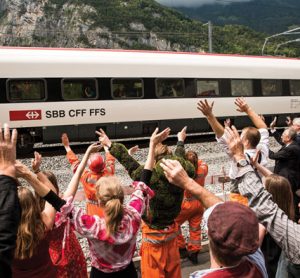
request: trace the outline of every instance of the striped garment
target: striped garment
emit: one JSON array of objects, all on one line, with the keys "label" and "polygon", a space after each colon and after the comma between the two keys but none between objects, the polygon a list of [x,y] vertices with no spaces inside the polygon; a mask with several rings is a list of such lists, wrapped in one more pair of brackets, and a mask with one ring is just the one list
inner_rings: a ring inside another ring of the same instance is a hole
[{"label": "striped garment", "polygon": [[264,225],[269,233],[275,241],[282,249],[289,260],[294,264],[300,264],[300,225],[289,219],[287,215],[279,208],[277,204],[273,202],[271,194],[265,190],[261,181],[254,172],[253,168],[250,165],[239,169],[237,176],[236,184],[239,190],[242,195],[248,198],[249,203],[249,207],[253,209],[259,219],[260,223]]},{"label": "striped garment", "polygon": [[131,261],[136,247],[136,241],[137,233],[139,229],[142,215],[150,200],[154,195],[153,191],[142,182],[133,182],[132,185],[135,189],[130,198],[128,204],[124,206],[124,214],[117,232],[109,237],[106,236],[106,225],[104,217],[86,215],[82,209],[74,207],[72,197],[68,198],[66,203],[58,214],[58,218],[57,225],[66,221],[70,217],[76,231],[88,240],[90,249],[91,265],[101,271],[109,273],[119,271],[125,269]]}]

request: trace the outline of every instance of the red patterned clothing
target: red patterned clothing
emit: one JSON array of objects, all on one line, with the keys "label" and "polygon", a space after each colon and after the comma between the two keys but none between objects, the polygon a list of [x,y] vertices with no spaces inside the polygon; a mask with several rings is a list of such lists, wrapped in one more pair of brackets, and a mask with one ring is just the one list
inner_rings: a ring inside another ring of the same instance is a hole
[{"label": "red patterned clothing", "polygon": [[[80,180],[83,186],[87,203],[86,206],[87,214],[92,215],[99,215],[101,218],[104,214],[102,209],[98,205],[96,195],[95,185],[98,180],[103,176],[109,176],[114,174],[115,170],[115,158],[108,152],[106,152],[105,162],[105,166],[104,170],[100,173],[95,173],[87,169],[85,169],[82,175]],[[79,159],[73,151],[69,151],[67,154],[67,158],[71,164],[73,172],[75,173],[80,163]]]},{"label": "red patterned clothing", "polygon": [[[59,227],[55,226],[51,232],[50,239],[49,251],[52,262],[57,268],[57,278],[66,278],[70,277],[75,278],[87,278],[87,267],[85,258],[83,252],[76,236],[74,233],[74,226],[70,225],[70,221],[63,222]],[[55,220],[58,220],[58,214]]]},{"label": "red patterned clothing", "polygon": [[107,237],[107,231],[105,218],[94,215],[93,216],[85,214],[82,209],[74,207],[72,197],[68,198],[67,202],[60,210],[59,214],[58,224],[67,221],[69,215],[71,214],[71,220],[74,225],[76,231],[83,236],[87,238],[90,249],[91,265],[101,271],[109,273],[123,270],[130,264],[136,247],[136,239],[141,221],[141,217],[150,198],[154,195],[153,191],[142,182],[133,182],[132,186],[136,189],[131,196],[128,204],[124,206],[124,214],[117,232]]}]

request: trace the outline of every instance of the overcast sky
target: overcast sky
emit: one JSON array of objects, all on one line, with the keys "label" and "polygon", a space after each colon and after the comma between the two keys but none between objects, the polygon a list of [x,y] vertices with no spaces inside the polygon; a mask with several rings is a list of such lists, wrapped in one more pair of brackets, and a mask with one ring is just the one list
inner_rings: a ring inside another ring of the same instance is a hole
[{"label": "overcast sky", "polygon": [[155,0],[161,4],[168,6],[172,6],[191,7],[196,7],[200,6],[204,4],[216,4],[214,3],[223,4],[221,3],[226,4],[237,2],[249,2],[254,0]]}]

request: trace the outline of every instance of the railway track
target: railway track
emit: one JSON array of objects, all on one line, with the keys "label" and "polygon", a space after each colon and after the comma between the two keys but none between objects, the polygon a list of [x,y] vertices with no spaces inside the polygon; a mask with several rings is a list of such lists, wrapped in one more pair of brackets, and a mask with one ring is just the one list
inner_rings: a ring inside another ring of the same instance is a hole
[{"label": "railway track", "polygon": [[[36,151],[40,153],[45,157],[51,157],[61,155],[65,155],[65,150],[62,144],[43,144],[39,143],[34,145],[33,151],[27,154],[17,154],[18,159],[24,159],[33,157],[33,152]],[[113,139],[114,142],[119,142],[123,144],[128,148],[130,148],[136,145],[139,145],[139,148],[142,149],[147,148],[149,144],[149,137],[145,137],[143,138],[116,139]],[[215,138],[212,133],[203,133],[199,134],[189,134],[185,143],[190,144],[209,142],[213,141]],[[81,154],[85,152],[87,148],[92,142],[71,142],[70,144],[75,153]],[[176,145],[177,141],[177,135],[171,135],[165,142],[169,146]]]}]

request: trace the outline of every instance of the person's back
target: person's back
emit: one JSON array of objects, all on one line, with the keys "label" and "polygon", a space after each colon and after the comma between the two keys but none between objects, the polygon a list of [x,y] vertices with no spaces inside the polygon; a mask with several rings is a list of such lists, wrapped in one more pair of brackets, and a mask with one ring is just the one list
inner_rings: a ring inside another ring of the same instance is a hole
[{"label": "person's back", "polygon": [[212,278],[216,277],[247,278],[264,278],[268,277],[266,272],[263,255],[259,248],[260,237],[258,219],[251,209],[237,202],[229,202],[218,203],[208,209],[204,214],[204,219],[207,224],[210,249],[210,255],[211,265],[210,269],[197,271],[191,274],[189,278]]},{"label": "person's back", "polygon": [[[18,235],[14,259],[12,265],[12,269],[13,277],[20,278],[36,278],[40,277],[51,278],[56,276],[56,269],[52,263],[49,253],[49,241],[50,241],[48,229],[45,224],[41,215],[40,205],[29,188],[21,187],[18,190],[18,194],[22,211],[21,220],[18,231]],[[55,212],[52,207],[54,217]]]},{"label": "person's back", "polygon": [[56,273],[57,273],[56,269],[53,265],[49,253],[49,244],[50,238],[48,233],[44,238],[39,241],[39,243],[35,249],[34,253],[31,258],[21,259],[14,259],[12,265],[12,269],[13,277],[18,278],[41,278],[39,277],[51,278],[56,277]]},{"label": "person's back", "polygon": [[[115,169],[115,159],[107,150],[105,153],[105,161],[99,153],[92,154],[88,162],[89,169],[84,170],[80,180],[83,186],[85,196],[86,200],[86,206],[87,214],[92,215],[96,215],[103,216],[103,210],[99,207],[96,196],[96,191],[95,187],[97,182],[101,177],[114,175]],[[74,174],[75,173],[80,162],[78,157],[72,150],[70,146],[68,137],[66,133],[63,133],[61,139],[66,151],[66,156],[72,168]]]},{"label": "person's back", "polygon": [[[269,133],[267,129],[267,126],[264,121],[246,102],[244,98],[240,97],[235,100],[235,105],[238,107],[237,110],[238,111],[246,113],[253,123],[255,127],[250,126],[243,129],[241,136],[244,149],[246,155],[246,159],[245,163],[249,163],[250,158],[254,156],[258,150],[260,153],[260,162],[262,165],[266,165],[268,161],[267,160],[269,153]],[[223,146],[225,151],[229,154],[227,145],[226,143],[227,139],[224,132],[224,128],[217,119],[213,113],[213,109],[214,101],[210,105],[207,100],[200,100],[198,103],[198,108],[206,117],[209,123],[216,135],[217,141]],[[232,181],[230,189],[230,200],[239,202],[246,205],[248,204],[247,198],[245,198],[239,194],[239,190]],[[230,161],[230,165],[229,176],[233,181],[235,180],[239,171],[239,166],[235,161]]]},{"label": "person's back", "polygon": [[[187,257],[191,260],[193,264],[198,264],[198,254],[201,249],[201,223],[204,209],[200,201],[195,198],[191,193],[186,190],[184,192],[184,197],[181,206],[181,210],[179,215],[177,216],[176,221],[179,226],[179,234],[177,237],[177,242],[181,258]],[[196,174],[194,180],[201,186],[205,186],[205,178],[208,173],[208,167],[206,163],[199,159],[197,153],[193,151],[186,151],[186,159],[190,161],[194,165]],[[181,225],[186,221],[188,221],[189,227],[189,240],[187,244],[181,232]]]},{"label": "person's back", "polygon": [[164,277],[166,278],[181,277],[180,258],[176,240],[178,226],[175,220],[180,211],[183,194],[183,189],[172,186],[164,176],[164,172],[160,165],[161,161],[166,158],[172,158],[178,160],[188,172],[191,177],[194,177],[194,166],[188,161],[184,159],[185,154],[184,147],[184,140],[186,136],[186,126],[177,134],[178,138],[177,148],[173,156],[168,147],[160,143],[169,136],[170,129],[167,128],[158,134],[158,128],[152,133],[149,146],[149,151],[145,166],[148,171],[148,175],[146,178],[142,173],[143,167],[134,159],[129,155],[127,150],[124,145],[111,142],[103,130],[98,132],[101,143],[109,148],[111,153],[115,156],[128,172],[132,179],[137,180],[142,179],[155,193],[154,197],[150,200],[148,212],[143,215],[142,232],[142,244],[140,249],[141,259],[141,271],[143,278]]},{"label": "person's back", "polygon": [[274,173],[284,177],[288,179],[290,183],[294,198],[294,209],[296,217],[296,221],[300,219],[299,211],[297,205],[300,200],[298,196],[297,197],[296,192],[300,187],[300,146],[295,140],[297,133],[292,127],[288,127],[282,134],[281,139],[284,145],[278,152],[274,152],[270,150],[269,158],[275,160]]},{"label": "person's back", "polygon": [[[56,215],[53,229],[49,233],[50,240],[49,245],[49,252],[52,262],[55,266],[57,270],[57,277],[75,277],[88,278],[86,261],[80,244],[74,232],[74,226],[68,221],[63,223],[59,223],[59,219],[58,215]],[[42,174],[46,176],[53,185],[59,194],[59,189],[57,179],[53,172],[49,171],[43,171]]]},{"label": "person's back", "polygon": [[148,199],[152,197],[154,193],[142,182],[135,182],[131,185],[135,190],[132,194],[128,203],[123,208],[124,193],[119,181],[115,176],[101,178],[97,183],[97,196],[102,208],[105,212],[106,217],[92,216],[85,214],[83,210],[79,208],[75,208],[72,202],[68,201],[66,202],[58,215],[61,223],[69,217],[74,225],[76,231],[81,235],[87,238],[89,244],[92,268],[91,273],[91,277],[102,277],[103,273],[112,274],[120,272],[121,277],[137,277],[135,276],[126,276],[126,273],[136,274],[132,263],[132,259],[136,246],[136,241],[137,233],[140,227],[141,217]]},{"label": "person's back", "polygon": [[[183,190],[175,187],[168,183],[160,166],[160,159],[155,165],[151,176],[150,185],[151,189],[155,191],[155,195],[150,202],[150,208],[148,216],[143,216],[143,220],[152,228],[157,229],[164,229],[170,225],[174,224],[174,220],[179,213],[181,208],[181,204],[183,196]],[[140,179],[143,166],[141,165],[127,153],[125,146],[119,143],[113,143],[110,149],[111,154],[124,166],[133,180],[138,180]],[[178,160],[192,177],[194,176],[194,166],[183,158],[184,152],[183,145],[178,145],[174,155],[169,154],[162,157],[166,158],[170,158]]]},{"label": "person's back", "polygon": [[[266,189],[272,196],[273,201],[277,204],[279,208],[283,210],[289,217],[293,221],[295,216],[294,211],[293,194],[288,180],[284,177],[277,175],[273,174],[265,178],[264,184]],[[270,278],[275,277],[277,271],[281,273],[279,276],[280,278],[282,274],[288,270],[281,268],[279,261],[285,259],[284,253],[281,255],[282,250],[270,235],[271,234],[266,234],[261,246],[261,249],[264,255],[267,269]],[[280,256],[284,256],[284,257],[280,259]]]}]

